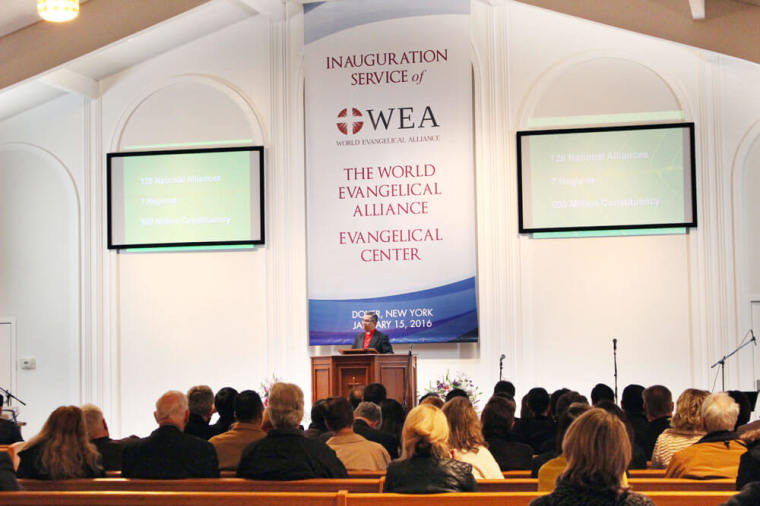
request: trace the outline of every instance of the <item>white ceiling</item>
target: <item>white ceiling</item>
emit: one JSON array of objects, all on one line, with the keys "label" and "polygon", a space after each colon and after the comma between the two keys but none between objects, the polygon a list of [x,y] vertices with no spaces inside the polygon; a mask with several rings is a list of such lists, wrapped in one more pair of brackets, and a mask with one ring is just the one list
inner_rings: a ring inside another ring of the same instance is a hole
[{"label": "white ceiling", "polygon": [[[61,65],[42,74],[0,90],[0,121],[69,92],[78,93],[93,98],[98,92],[98,81],[157,55],[257,14],[256,2],[249,0],[213,0],[198,7]],[[1,0],[0,5],[0,36],[23,28],[39,21],[36,12],[36,0]]]}]

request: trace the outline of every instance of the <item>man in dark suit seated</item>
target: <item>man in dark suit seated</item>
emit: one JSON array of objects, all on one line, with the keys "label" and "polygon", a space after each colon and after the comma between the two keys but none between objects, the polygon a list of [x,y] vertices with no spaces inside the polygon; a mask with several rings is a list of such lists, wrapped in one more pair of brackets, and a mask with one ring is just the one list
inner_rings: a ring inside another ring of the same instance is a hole
[{"label": "man in dark suit seated", "polygon": [[216,435],[213,429],[209,424],[210,419],[214,411],[214,394],[210,387],[206,385],[198,385],[190,388],[187,394],[188,405],[190,414],[189,419],[185,427],[184,432],[198,437],[207,440]]},{"label": "man in dark suit seated", "polygon": [[[0,444],[7,445],[22,441],[23,441],[20,430],[17,424],[13,421],[0,418]],[[0,394],[0,410],[2,409],[3,403],[3,398]]]},{"label": "man in dark suit seated", "polygon": [[381,409],[376,403],[364,401],[360,403],[354,412],[354,420],[353,431],[368,440],[381,444],[388,452],[392,460],[398,458],[399,441],[395,436],[389,433],[383,432],[376,429],[381,425],[382,419]]},{"label": "man in dark suit seated", "polygon": [[270,390],[268,410],[270,420],[273,427],[264,438],[252,443],[244,449],[237,471],[237,476],[257,480],[295,480],[317,478],[347,478],[346,469],[333,450],[324,443],[314,439],[307,439],[299,428],[304,412],[304,399],[302,390],[295,384],[277,383]]},{"label": "man in dark suit seated", "polygon": [[81,407],[86,421],[88,437],[91,443],[95,445],[101,455],[103,468],[106,470],[121,470],[122,462],[122,455],[125,444],[132,442],[136,442],[139,438],[133,436],[120,440],[111,440],[109,430],[101,410],[96,406],[92,404],[88,404]]},{"label": "man in dark suit seated", "polygon": [[539,453],[545,442],[554,440],[556,427],[554,422],[548,415],[550,404],[550,397],[548,393],[544,388],[537,387],[530,390],[527,396],[527,406],[534,415],[532,418],[522,417],[518,425],[517,423],[514,430],[516,435],[532,447],[535,453]]},{"label": "man in dark suit seated", "polygon": [[122,460],[122,476],[127,478],[170,479],[218,477],[219,473],[217,456],[214,447],[208,442],[183,432],[189,417],[187,398],[181,391],[168,391],[156,403],[155,419],[159,426],[149,437],[137,440],[124,448]]},{"label": "man in dark suit seated", "polygon": [[357,349],[364,349],[373,348],[379,353],[394,353],[388,336],[376,329],[378,318],[377,312],[366,312],[362,320],[362,324],[364,331],[356,335],[353,343],[352,348]]}]

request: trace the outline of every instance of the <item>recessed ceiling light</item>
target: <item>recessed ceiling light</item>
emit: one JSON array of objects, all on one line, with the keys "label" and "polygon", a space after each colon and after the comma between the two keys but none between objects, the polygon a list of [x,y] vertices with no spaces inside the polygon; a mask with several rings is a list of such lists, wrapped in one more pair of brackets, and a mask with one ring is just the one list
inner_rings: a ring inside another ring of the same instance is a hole
[{"label": "recessed ceiling light", "polygon": [[45,20],[53,22],[63,22],[71,20],[77,17],[79,12],[79,0],[37,0],[37,6],[38,14]]}]

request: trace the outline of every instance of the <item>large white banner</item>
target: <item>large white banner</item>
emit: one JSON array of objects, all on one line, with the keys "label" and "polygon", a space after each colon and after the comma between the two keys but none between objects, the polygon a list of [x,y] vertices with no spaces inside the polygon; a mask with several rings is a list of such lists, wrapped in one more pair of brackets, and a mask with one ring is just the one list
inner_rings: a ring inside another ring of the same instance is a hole
[{"label": "large white banner", "polygon": [[469,0],[347,0],[304,5],[307,206],[310,345],[351,343],[360,328],[364,311],[378,311],[378,328],[394,342],[419,342],[478,341],[476,282],[472,102],[469,24]]}]

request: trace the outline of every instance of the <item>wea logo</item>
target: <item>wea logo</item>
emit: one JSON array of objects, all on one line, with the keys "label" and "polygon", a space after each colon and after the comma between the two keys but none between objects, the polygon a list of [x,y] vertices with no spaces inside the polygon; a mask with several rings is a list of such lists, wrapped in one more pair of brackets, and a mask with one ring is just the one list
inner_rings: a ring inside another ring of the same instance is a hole
[{"label": "wea logo", "polygon": [[[366,109],[365,111],[372,129],[376,131],[380,129],[407,129],[432,127],[433,128],[440,127],[431,108],[428,104],[421,114],[415,114],[414,107],[394,107],[383,109]],[[365,116],[358,108],[348,107],[340,110],[338,114],[337,128],[343,135],[356,134],[363,128],[365,121]]]}]

